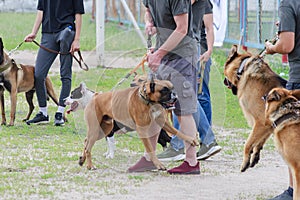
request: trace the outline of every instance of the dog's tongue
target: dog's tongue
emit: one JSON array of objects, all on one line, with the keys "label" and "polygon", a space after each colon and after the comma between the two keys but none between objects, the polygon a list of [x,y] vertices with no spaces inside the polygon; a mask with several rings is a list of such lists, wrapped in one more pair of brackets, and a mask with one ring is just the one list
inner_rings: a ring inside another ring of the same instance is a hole
[{"label": "dog's tongue", "polygon": [[67,110],[66,113],[69,114],[73,111],[78,107],[78,103],[79,102],[76,101],[72,102],[72,103],[70,107],[71,108]]}]

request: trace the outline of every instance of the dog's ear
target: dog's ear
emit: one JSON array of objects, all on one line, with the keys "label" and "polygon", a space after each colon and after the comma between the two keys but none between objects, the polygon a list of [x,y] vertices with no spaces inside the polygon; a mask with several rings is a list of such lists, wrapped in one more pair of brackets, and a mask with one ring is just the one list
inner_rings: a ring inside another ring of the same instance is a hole
[{"label": "dog's ear", "polygon": [[86,86],[84,82],[81,82],[80,85],[80,89],[82,94],[85,94],[86,92]]},{"label": "dog's ear", "polygon": [[4,59],[4,50],[3,52],[4,47],[1,36],[0,39],[0,65],[3,63]]},{"label": "dog's ear", "polygon": [[153,93],[155,92],[155,85],[154,78],[152,75],[150,83],[150,92]]},{"label": "dog's ear", "polygon": [[281,99],[282,95],[283,94],[280,94],[277,90],[273,90],[268,96],[267,94],[266,101],[270,102],[273,101],[279,101]]},{"label": "dog's ear", "polygon": [[238,53],[238,49],[237,45],[233,45],[229,53],[228,57],[229,59],[237,57]]},{"label": "dog's ear", "polygon": [[239,56],[237,55],[239,55],[237,51],[238,49],[237,50],[237,45],[233,45],[230,51],[226,61],[225,63],[225,67],[226,66],[230,63],[237,57]]}]

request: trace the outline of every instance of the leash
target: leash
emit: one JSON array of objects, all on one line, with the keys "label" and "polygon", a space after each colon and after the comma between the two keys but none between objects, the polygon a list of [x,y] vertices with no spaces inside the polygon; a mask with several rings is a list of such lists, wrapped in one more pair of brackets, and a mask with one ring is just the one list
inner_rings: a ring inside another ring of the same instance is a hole
[{"label": "leash", "polygon": [[203,84],[204,79],[202,78],[204,78],[204,74],[206,62],[205,61],[201,61],[200,64],[200,74],[199,83],[198,94],[202,94]]},{"label": "leash", "polygon": [[[72,54],[69,52],[65,53],[53,50],[43,46],[38,43],[37,41],[33,40],[33,43],[37,45],[39,47],[49,52],[62,55],[66,55],[71,54],[73,58],[77,61],[81,69],[85,70],[83,71],[88,71],[89,69],[88,65],[85,63],[81,54],[80,49],[78,52],[77,50],[78,56],[80,58],[78,58],[73,54]],[[10,55],[21,47],[25,41],[22,41],[22,42],[18,44],[15,48],[8,52],[8,56],[10,56]],[[83,68],[82,64],[83,62],[84,66]]]},{"label": "leash", "polygon": [[[34,45],[35,44],[41,48],[49,52],[62,55],[66,55],[71,54],[73,58],[77,61],[81,69],[85,70],[83,71],[88,71],[89,69],[88,65],[85,63],[82,57],[80,50],[77,51],[79,58],[76,57],[75,54],[68,52],[62,52],[56,51],[52,49],[50,49],[44,46],[40,45],[37,41],[33,40]],[[82,66],[82,62],[83,63],[85,67]]]},{"label": "leash", "polygon": [[[265,42],[269,41],[271,43],[274,45],[279,39],[277,32],[276,35],[270,40],[266,39]],[[264,47],[264,48],[259,54],[260,57],[264,57],[266,52],[266,47]]]},{"label": "leash", "polygon": [[[147,54],[145,54],[142,58],[141,62],[127,74],[110,90],[113,90],[117,88],[119,86],[134,73],[136,73],[137,69],[141,67],[142,67],[143,74],[146,74],[145,69],[145,64],[147,61]],[[147,52],[150,52],[152,45],[151,34],[148,34],[147,43]]]},{"label": "leash", "polygon": [[14,52],[21,47],[24,42],[23,40],[22,42],[18,44],[15,48],[8,52],[8,56],[9,56]]},{"label": "leash", "polygon": [[136,73],[137,69],[141,67],[142,67],[143,73],[146,74],[145,71],[145,64],[147,61],[146,59],[147,55],[144,55],[142,58],[141,62],[136,66],[119,81],[111,90],[113,90],[117,88],[119,86],[134,73]]}]

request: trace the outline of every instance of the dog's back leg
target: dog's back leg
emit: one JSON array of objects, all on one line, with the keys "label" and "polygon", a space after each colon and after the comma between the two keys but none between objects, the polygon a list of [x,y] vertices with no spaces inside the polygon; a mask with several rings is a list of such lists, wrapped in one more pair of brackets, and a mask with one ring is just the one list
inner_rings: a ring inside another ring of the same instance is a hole
[{"label": "dog's back leg", "polygon": [[0,104],[2,117],[1,125],[6,125],[6,118],[5,114],[4,99],[4,87],[2,86],[0,86],[0,102],[1,100]]},{"label": "dog's back leg", "polygon": [[29,108],[26,118],[23,119],[23,121],[27,121],[30,117],[35,107],[33,103],[33,98],[35,91],[36,90],[31,90],[25,93],[27,104],[28,102]]}]

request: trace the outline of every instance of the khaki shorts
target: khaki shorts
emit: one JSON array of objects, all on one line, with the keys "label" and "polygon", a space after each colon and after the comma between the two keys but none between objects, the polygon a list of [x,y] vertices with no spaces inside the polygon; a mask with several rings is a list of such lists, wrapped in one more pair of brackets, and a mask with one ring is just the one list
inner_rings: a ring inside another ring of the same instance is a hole
[{"label": "khaki shorts", "polygon": [[188,115],[197,112],[197,98],[196,91],[197,85],[196,87],[197,81],[197,66],[196,68],[197,59],[196,55],[190,57],[182,58],[178,58],[170,60],[166,59],[163,59],[159,67],[156,75],[158,79],[171,81],[174,86],[174,89],[178,96],[178,99],[175,105],[174,113],[179,116],[184,115]]}]

